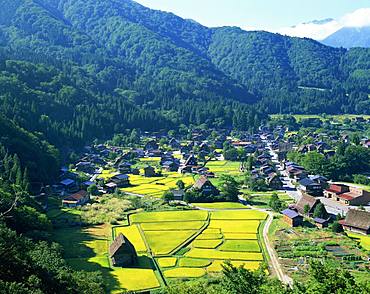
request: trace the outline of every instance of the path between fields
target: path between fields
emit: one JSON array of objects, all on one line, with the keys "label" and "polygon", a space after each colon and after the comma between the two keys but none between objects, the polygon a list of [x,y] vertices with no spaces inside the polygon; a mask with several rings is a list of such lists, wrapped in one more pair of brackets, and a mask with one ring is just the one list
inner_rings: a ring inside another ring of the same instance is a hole
[{"label": "path between fields", "polygon": [[[268,218],[264,226],[263,230],[263,234],[264,242],[266,246],[267,253],[269,254],[271,261],[271,265],[279,280],[285,284],[292,286],[293,282],[293,281],[289,276],[285,275],[283,271],[280,263],[274,249],[271,245],[271,243],[268,236],[268,232],[273,220],[273,212],[262,209],[258,209],[256,210],[262,211],[268,214]],[[194,205],[188,205],[191,207],[199,209],[199,210],[212,211],[223,210],[221,209],[215,209],[198,207]],[[136,193],[124,192],[127,194],[133,196],[141,197],[145,197],[145,195],[137,194]],[[237,208],[235,209],[229,209],[232,210],[242,210],[246,208]],[[257,209],[251,206],[250,207],[250,208],[255,209]]]},{"label": "path between fields", "polygon": [[[268,217],[263,229],[263,237],[267,252],[269,254],[271,261],[271,265],[279,280],[285,284],[292,286],[293,282],[293,281],[289,276],[285,275],[283,271],[280,263],[276,254],[275,250],[272,246],[268,236],[268,232],[273,220],[273,213],[270,211],[263,209],[257,209],[252,206],[249,206],[250,208],[264,212],[268,214]],[[224,209],[216,209],[204,208],[198,207],[193,205],[192,207],[202,210],[211,211],[222,210]],[[246,208],[240,208],[238,209],[231,209],[234,210],[242,210]]]},{"label": "path between fields", "polygon": [[268,218],[265,224],[263,231],[263,236],[267,251],[271,259],[271,265],[273,268],[279,280],[283,282],[283,283],[291,286],[293,282],[293,281],[289,276],[285,275],[283,271],[280,263],[274,249],[271,245],[268,235],[269,228],[273,220],[273,213],[265,210],[260,210],[265,212],[268,213]]}]

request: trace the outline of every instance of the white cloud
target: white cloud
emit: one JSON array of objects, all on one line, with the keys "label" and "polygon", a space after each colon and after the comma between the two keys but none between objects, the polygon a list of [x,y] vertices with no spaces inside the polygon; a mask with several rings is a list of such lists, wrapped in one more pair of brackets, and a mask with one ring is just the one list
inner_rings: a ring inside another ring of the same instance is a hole
[{"label": "white cloud", "polygon": [[335,20],[331,20],[327,22],[322,24],[312,23],[304,23],[291,27],[282,28],[277,31],[278,33],[291,36],[302,37],[307,37],[312,38],[318,40],[322,40],[344,27],[359,27],[370,26],[370,8],[362,8],[350,13],[345,15],[339,19]]}]

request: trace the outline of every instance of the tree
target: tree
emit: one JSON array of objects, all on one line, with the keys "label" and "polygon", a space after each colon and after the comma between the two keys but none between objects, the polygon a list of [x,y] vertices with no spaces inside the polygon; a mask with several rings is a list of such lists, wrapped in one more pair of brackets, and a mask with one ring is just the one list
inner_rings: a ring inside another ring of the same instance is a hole
[{"label": "tree", "polygon": [[308,213],[310,210],[310,206],[307,204],[305,204],[304,207],[304,214],[308,214]]},{"label": "tree", "polygon": [[91,195],[95,196],[99,195],[99,191],[97,185],[95,184],[90,185],[87,189],[87,192]]},{"label": "tree", "polygon": [[221,182],[220,186],[220,190],[226,201],[230,201],[234,202],[238,201],[239,189],[240,185],[235,179],[235,178],[229,175],[222,175],[220,178],[220,182]]},{"label": "tree", "polygon": [[269,205],[273,210],[277,212],[281,211],[282,207],[283,207],[283,203],[282,202],[279,198],[277,193],[275,191],[274,194],[273,192],[269,201]]},{"label": "tree", "polygon": [[318,218],[324,218],[326,217],[326,213],[325,206],[321,203],[319,203],[315,208],[313,213],[313,217]]},{"label": "tree", "polygon": [[343,232],[343,228],[341,224],[337,221],[334,221],[331,227],[332,231],[335,233],[339,233]]},{"label": "tree", "polygon": [[167,202],[175,200],[174,199],[174,194],[170,191],[165,191],[163,194],[162,199]]},{"label": "tree", "polygon": [[184,189],[185,188],[185,184],[181,179],[176,182],[176,186],[180,189]]}]

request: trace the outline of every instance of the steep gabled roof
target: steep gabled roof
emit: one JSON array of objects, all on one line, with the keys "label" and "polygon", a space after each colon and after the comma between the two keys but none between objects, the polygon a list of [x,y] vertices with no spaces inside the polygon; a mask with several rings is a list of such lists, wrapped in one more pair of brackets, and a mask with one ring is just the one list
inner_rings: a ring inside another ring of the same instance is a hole
[{"label": "steep gabled roof", "polygon": [[295,206],[295,207],[298,211],[300,214],[304,214],[304,208],[307,204],[309,206],[310,210],[312,209],[314,205],[318,202],[320,202],[320,200],[306,194],[303,194],[303,195],[300,200],[299,200]]},{"label": "steep gabled roof", "polygon": [[117,252],[122,246],[128,245],[128,248],[133,248],[133,246],[127,238],[121,233],[115,238],[115,239],[111,245],[110,244],[109,251],[110,257],[114,256]]},{"label": "steep gabled roof", "polygon": [[370,212],[366,211],[351,209],[350,209],[347,214],[345,220],[345,224],[349,226],[351,226],[365,230],[368,230],[370,227]]}]

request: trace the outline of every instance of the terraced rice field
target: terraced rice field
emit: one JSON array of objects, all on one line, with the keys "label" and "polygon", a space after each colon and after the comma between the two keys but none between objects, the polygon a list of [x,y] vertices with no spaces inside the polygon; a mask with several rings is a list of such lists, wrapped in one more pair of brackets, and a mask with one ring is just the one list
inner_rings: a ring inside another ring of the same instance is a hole
[{"label": "terraced rice field", "polygon": [[215,203],[194,203],[193,205],[197,207],[203,208],[214,209],[247,209],[249,208],[240,203],[234,202],[219,202]]},{"label": "terraced rice field", "polygon": [[144,171],[140,170],[141,175],[129,175],[131,187],[121,188],[122,191],[154,197],[160,198],[164,192],[177,187],[176,182],[181,179],[185,184],[186,186],[194,184],[194,180],[193,176],[186,175],[182,175],[176,172],[165,172],[162,176],[158,177],[143,177]]},{"label": "terraced rice field", "polygon": [[222,263],[228,260],[237,267],[243,265],[249,269],[254,270],[258,268],[263,260],[263,257],[257,235],[260,223],[268,216],[262,212],[249,209],[243,210],[236,210],[228,209],[209,212],[196,210],[192,211],[178,211],[148,212],[135,214],[130,217],[131,224],[139,226],[150,251],[156,258],[157,263],[166,279],[187,278],[197,278],[209,273],[222,271]]},{"label": "terraced rice field", "polygon": [[217,175],[225,174],[234,175],[239,175],[240,173],[240,162],[235,162],[229,161],[223,160],[225,161],[211,161],[207,163],[206,167],[208,167],[210,171],[216,174]]},{"label": "terraced rice field", "polygon": [[133,223],[142,223],[149,222],[147,223],[168,222],[178,222],[181,227],[181,222],[188,221],[205,221],[209,215],[206,211],[190,210],[187,211],[174,211],[152,212],[147,212],[135,214],[130,217],[130,221]]},{"label": "terraced rice field", "polygon": [[[120,268],[111,266],[108,254],[108,247],[111,241],[111,227],[106,225],[87,228],[71,228],[54,230],[54,240],[60,243],[66,248],[65,257],[68,264],[73,268],[77,270],[94,271],[98,271],[102,274],[106,288],[112,293],[122,293],[123,288],[132,291],[155,289],[161,286],[160,281],[157,277],[158,274],[152,266],[151,258],[144,253],[138,252],[138,264],[133,268]],[[114,229],[115,233],[120,232],[124,233],[133,242],[138,251],[146,251],[146,247],[136,226],[129,227],[119,227]]]},{"label": "terraced rice field", "polygon": [[160,255],[170,254],[174,250],[188,239],[194,235],[198,231],[187,230],[182,231],[144,231],[145,237],[150,247],[152,252],[155,256]]}]

